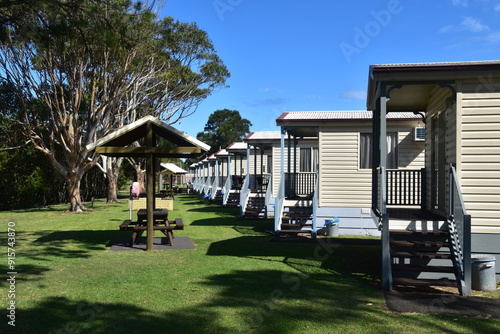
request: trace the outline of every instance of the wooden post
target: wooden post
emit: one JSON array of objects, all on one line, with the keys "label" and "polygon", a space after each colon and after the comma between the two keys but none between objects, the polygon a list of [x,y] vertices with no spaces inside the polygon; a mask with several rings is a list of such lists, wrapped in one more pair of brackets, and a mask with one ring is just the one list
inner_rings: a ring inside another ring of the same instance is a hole
[{"label": "wooden post", "polygon": [[[150,251],[154,250],[153,244],[154,232],[154,216],[155,196],[155,160],[153,154],[148,154],[146,164],[147,186],[147,246],[146,250]],[[155,146],[152,124],[148,122],[147,127],[147,132],[146,145],[148,148]]]}]

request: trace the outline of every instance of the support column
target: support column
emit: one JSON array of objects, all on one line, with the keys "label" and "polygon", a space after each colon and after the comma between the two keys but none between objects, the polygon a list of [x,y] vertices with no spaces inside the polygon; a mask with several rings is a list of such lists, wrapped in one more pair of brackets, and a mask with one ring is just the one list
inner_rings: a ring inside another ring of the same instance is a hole
[{"label": "support column", "polygon": [[257,150],[258,150],[257,146],[254,146],[254,174],[253,172],[254,185],[253,189],[256,190],[257,190],[257,164]]},{"label": "support column", "polygon": [[[154,195],[155,191],[155,159],[153,154],[148,154],[146,158],[147,192],[147,246],[146,248],[148,252],[154,250],[153,246],[154,230],[154,213],[155,199]],[[149,149],[155,146],[155,141],[152,124],[149,121],[147,124],[147,130],[146,145]]]},{"label": "support column", "polygon": [[[250,177],[251,173],[250,172],[250,162],[251,150],[250,145],[247,145],[247,158],[246,169],[246,173],[247,177]],[[251,180],[249,178],[249,186]]]},{"label": "support column", "polygon": [[285,196],[286,196],[290,195],[291,191],[291,135],[288,131],[288,153],[288,165],[287,163],[288,169],[288,178],[285,177],[286,183],[286,187]]},{"label": "support column", "polygon": [[[281,163],[280,170],[281,178],[285,178],[285,173],[284,175],[285,170],[284,161],[285,153],[284,155],[285,143],[285,135],[286,131],[283,129],[282,128],[281,135],[280,150],[282,151],[280,152],[281,156],[280,159]],[[285,194],[284,189],[283,187],[278,188],[281,189],[282,193],[278,194],[279,199],[280,198],[284,198]],[[280,180],[280,182],[284,182],[286,180]]]},{"label": "support column", "polygon": [[387,148],[386,121],[388,97],[386,95],[385,87],[383,87],[381,95],[378,105],[378,115],[379,128],[378,139],[373,139],[378,141],[378,146],[380,154],[378,159],[380,184],[379,189],[379,201],[378,206],[381,214],[382,234],[382,288],[387,291],[392,290],[392,274],[390,250],[389,218],[387,213],[386,174]]},{"label": "support column", "polygon": [[296,137],[295,136],[293,140],[294,150],[294,154],[293,158],[294,164],[293,178],[291,178],[292,185],[293,191],[293,196],[297,196],[297,184],[298,180],[297,171],[297,151],[298,141]]}]

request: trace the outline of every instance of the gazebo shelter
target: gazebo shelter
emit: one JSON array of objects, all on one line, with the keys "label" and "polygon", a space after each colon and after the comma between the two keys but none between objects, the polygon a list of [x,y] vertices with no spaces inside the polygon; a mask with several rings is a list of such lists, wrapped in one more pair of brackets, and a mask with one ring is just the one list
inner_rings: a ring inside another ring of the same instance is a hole
[{"label": "gazebo shelter", "polygon": [[[162,190],[168,190],[172,191],[174,183],[180,184],[185,183],[184,177],[187,171],[179,167],[173,163],[160,163],[160,166],[165,170],[159,172],[160,176],[159,187],[160,191]],[[165,181],[163,176],[170,176],[170,178]],[[166,181],[169,182],[167,189],[164,187],[167,185]],[[161,187],[163,183],[163,188]]]},{"label": "gazebo shelter", "polygon": [[[97,153],[113,157],[146,157],[147,197],[147,251],[153,250],[154,225],[155,187],[155,167],[157,158],[184,158],[195,157],[209,150],[210,146],[182,132],[152,116],[147,116],[139,120],[123,127],[118,130],[87,146],[88,150],[96,150]],[[171,143],[167,146],[165,141]]]}]

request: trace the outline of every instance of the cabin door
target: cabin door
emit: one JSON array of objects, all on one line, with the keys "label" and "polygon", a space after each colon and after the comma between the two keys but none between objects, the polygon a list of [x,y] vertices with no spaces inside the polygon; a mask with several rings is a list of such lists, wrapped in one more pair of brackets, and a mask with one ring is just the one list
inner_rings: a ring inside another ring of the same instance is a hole
[{"label": "cabin door", "polygon": [[445,128],[446,123],[445,116],[445,112],[442,112],[432,117],[431,122],[431,156],[432,175],[431,176],[431,209],[437,210],[444,213],[446,210],[446,157]]}]

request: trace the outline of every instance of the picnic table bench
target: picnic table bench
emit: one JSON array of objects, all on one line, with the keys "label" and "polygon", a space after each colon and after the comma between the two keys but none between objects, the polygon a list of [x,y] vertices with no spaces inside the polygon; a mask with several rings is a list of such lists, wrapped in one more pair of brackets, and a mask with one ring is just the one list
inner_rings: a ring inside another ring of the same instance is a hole
[{"label": "picnic table bench", "polygon": [[[173,233],[174,230],[184,230],[184,226],[182,218],[177,218],[171,221],[165,220],[159,223],[155,222],[153,229],[155,231],[160,231],[167,236],[169,242],[172,247],[173,245],[173,240],[175,237]],[[147,223],[142,221],[138,222],[133,221],[129,220],[125,220],[119,227],[121,231],[122,230],[129,231],[133,231],[131,239],[131,247],[136,243],[137,238],[141,236],[143,231],[147,230]]]}]

